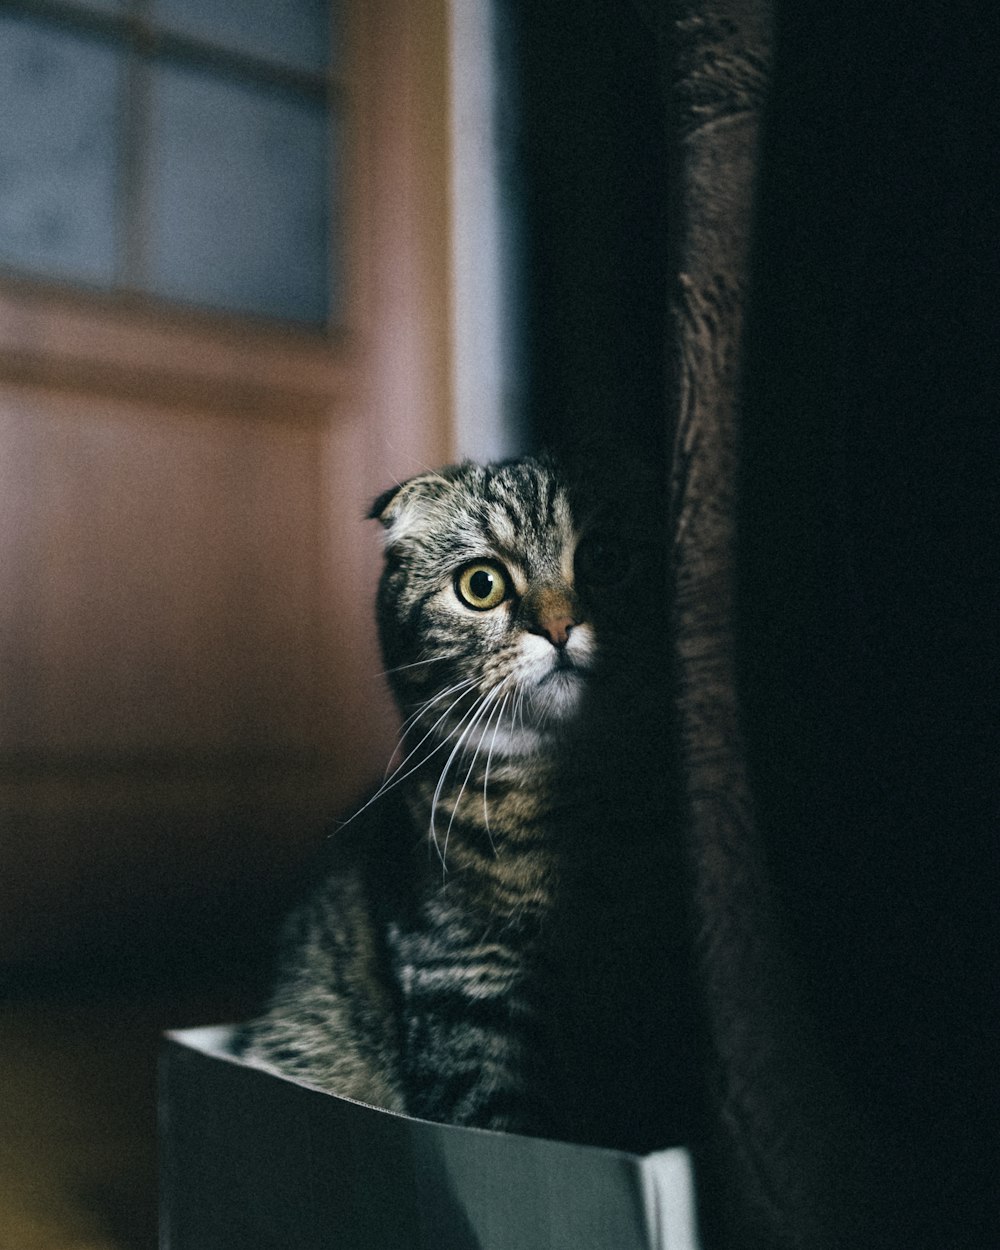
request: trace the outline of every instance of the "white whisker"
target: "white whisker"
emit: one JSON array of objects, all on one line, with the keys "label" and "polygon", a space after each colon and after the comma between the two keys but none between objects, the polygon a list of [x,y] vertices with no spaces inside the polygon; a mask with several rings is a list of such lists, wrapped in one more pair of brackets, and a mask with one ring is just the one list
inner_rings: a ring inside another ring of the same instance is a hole
[{"label": "white whisker", "polygon": [[[443,699],[458,692],[465,693],[477,684],[477,678],[468,678],[446,689],[433,698],[425,702],[402,723],[393,755],[402,747],[409,732],[432,707]],[[419,742],[405,756],[402,763],[418,750],[427,739],[449,715],[460,700],[461,696],[452,703]],[[387,774],[392,762],[390,758]]]},{"label": "white whisker", "polygon": [[[449,772],[455,759],[465,748],[470,735],[486,709],[496,696],[499,686],[494,686],[476,702],[463,719],[453,735],[457,739],[440,775],[432,798],[430,812],[430,837],[442,861],[442,870],[446,872],[445,854],[438,845],[436,833],[436,810]],[[455,810],[453,806],[452,817],[453,822]],[[448,842],[446,832],[445,850]],[[451,820],[448,827],[450,834]]]},{"label": "white whisker", "polygon": [[449,655],[442,655],[440,656],[430,657],[383,670],[378,676],[384,677],[407,670],[430,664],[442,662],[449,660],[454,660],[456,657]]},{"label": "white whisker", "polygon": [[502,680],[485,695],[481,702],[480,709],[467,731],[467,737],[478,723],[485,712],[490,709],[487,719],[473,753],[471,762],[463,780],[457,796],[453,804],[451,814],[445,836],[442,857],[442,862],[446,859],[448,843],[451,831],[458,809],[474,768],[493,714],[493,708],[504,686],[510,679],[509,677]]},{"label": "white whisker", "polygon": [[452,736],[455,740],[455,744],[438,779],[431,802],[430,813],[430,838],[442,862],[442,870],[446,871],[444,854],[438,844],[436,833],[436,808],[444,787],[445,781],[452,764],[458,753],[462,750],[466,737],[474,726],[476,713],[481,710],[484,700],[489,696],[483,696],[462,720]]},{"label": "white whisker", "polygon": [[[490,845],[495,854],[497,853],[489,822],[487,795],[490,767],[498,733],[510,695],[509,691],[504,696],[499,708],[496,722],[486,760],[483,785],[483,809],[485,826]],[[485,729],[489,729],[489,721]]]},{"label": "white whisker", "polygon": [[390,776],[385,778],[377,791],[356,811],[338,826],[342,828],[350,823],[381,797],[415,772],[447,745],[465,722],[465,717],[459,722],[459,726],[405,772],[401,771],[438,727],[451,713],[460,702],[471,686],[475,685],[475,679],[468,679],[443,693],[438,699],[457,690],[461,691],[419,742],[400,762]]}]

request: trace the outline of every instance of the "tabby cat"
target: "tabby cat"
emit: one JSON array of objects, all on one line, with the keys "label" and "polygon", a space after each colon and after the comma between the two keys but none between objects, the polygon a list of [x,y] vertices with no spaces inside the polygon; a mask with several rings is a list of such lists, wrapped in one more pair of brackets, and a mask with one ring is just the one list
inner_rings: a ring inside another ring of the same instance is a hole
[{"label": "tabby cat", "polygon": [[337,1093],[430,1119],[646,1150],[691,1136],[697,1030],[688,978],[680,857],[661,835],[670,788],[664,772],[667,726],[662,654],[667,593],[660,500],[636,479],[610,498],[541,457],[487,466],[466,463],[416,477],[380,496],[370,514],[384,526],[386,560],[377,601],[381,644],[403,727],[396,769],[365,807],[333,836],[324,883],[288,925],[281,977],[266,1015],[245,1028],[237,1044],[242,1056]]}]

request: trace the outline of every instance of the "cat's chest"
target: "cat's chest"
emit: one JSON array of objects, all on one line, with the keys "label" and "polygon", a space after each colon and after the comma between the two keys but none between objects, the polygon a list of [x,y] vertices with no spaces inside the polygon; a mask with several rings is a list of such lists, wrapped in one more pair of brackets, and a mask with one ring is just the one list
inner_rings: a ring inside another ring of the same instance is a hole
[{"label": "cat's chest", "polygon": [[551,897],[537,894],[512,908],[499,897],[442,888],[429,893],[414,910],[389,922],[384,933],[393,980],[404,1006],[429,995],[446,993],[472,999],[494,998],[521,991],[542,962]]}]

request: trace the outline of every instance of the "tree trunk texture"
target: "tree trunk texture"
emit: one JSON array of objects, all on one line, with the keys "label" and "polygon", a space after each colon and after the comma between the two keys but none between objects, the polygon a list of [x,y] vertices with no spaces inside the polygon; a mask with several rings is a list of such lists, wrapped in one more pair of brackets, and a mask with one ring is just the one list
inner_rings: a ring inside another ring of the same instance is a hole
[{"label": "tree trunk texture", "polygon": [[800,1009],[794,971],[786,956],[755,818],[743,740],[736,659],[737,495],[740,469],[741,361],[752,242],[754,189],[771,58],[771,7],[768,0],[678,0],[664,32],[674,164],[671,226],[674,257],[668,328],[673,365],[675,433],[671,489],[675,584],[673,632],[677,689],[682,818],[691,856],[696,960],[709,1034],[719,1190],[706,1201],[707,1240],[737,1249],[791,1247],[813,1250],[859,1242],[860,1209],[847,1176],[846,1151],[837,1146],[840,1112],[825,1065]]}]

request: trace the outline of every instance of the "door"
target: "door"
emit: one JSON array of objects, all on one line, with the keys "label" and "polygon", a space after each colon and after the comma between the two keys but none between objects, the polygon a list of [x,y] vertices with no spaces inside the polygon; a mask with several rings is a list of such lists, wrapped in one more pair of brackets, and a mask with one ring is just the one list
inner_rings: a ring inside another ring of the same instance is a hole
[{"label": "door", "polygon": [[434,0],[370,0],[332,12],[322,3],[291,5],[297,16],[268,30],[269,5],[246,4],[234,26],[231,6],[96,0],[0,14],[12,103],[0,125],[6,167],[20,170],[0,201],[0,619],[0,964],[128,955],[138,946],[214,942],[235,915],[277,905],[283,882],[340,808],[355,799],[392,751],[392,714],[380,685],[370,603],[378,566],[377,537],[363,518],[368,500],[393,479],[449,457],[452,441],[449,344],[446,6]]}]

